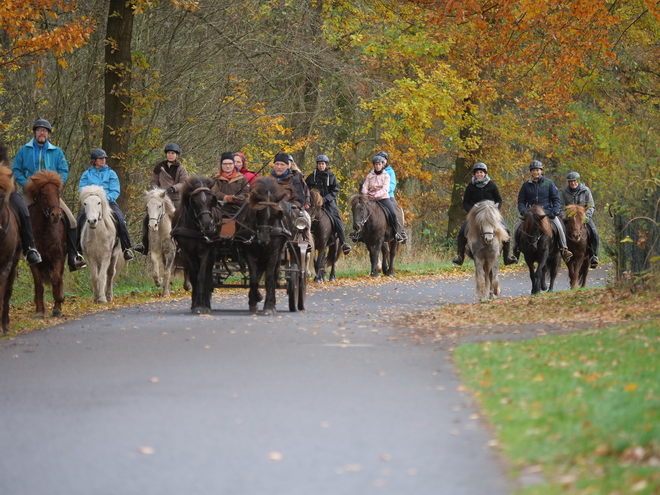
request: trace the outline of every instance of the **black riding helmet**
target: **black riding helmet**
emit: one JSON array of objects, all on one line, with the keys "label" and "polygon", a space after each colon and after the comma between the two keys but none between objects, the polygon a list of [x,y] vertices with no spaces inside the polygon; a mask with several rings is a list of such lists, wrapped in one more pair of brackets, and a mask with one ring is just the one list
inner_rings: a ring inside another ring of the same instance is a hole
[{"label": "black riding helmet", "polygon": [[486,174],[488,170],[488,169],[486,164],[482,162],[477,162],[473,167],[473,174],[478,170],[483,170]]},{"label": "black riding helmet", "polygon": [[100,148],[97,148],[92,151],[90,156],[92,161],[101,158],[108,158],[108,156],[104,150]]},{"label": "black riding helmet", "polygon": [[379,151],[377,154],[377,156],[379,156],[383,157],[387,161],[389,160],[389,156],[387,152],[383,151]]},{"label": "black riding helmet", "polygon": [[327,164],[329,164],[329,160],[328,156],[321,154],[316,157],[316,163],[323,162],[324,162]]},{"label": "black riding helmet", "polygon": [[534,160],[530,163],[529,168],[530,171],[534,169],[539,169],[543,170],[544,167],[542,163],[538,160]]},{"label": "black riding helmet", "polygon": [[386,163],[386,159],[382,156],[381,155],[377,155],[373,157],[372,162],[373,163]]},{"label": "black riding helmet", "polygon": [[40,127],[47,129],[50,132],[52,132],[52,127],[49,121],[44,119],[38,119],[34,122],[33,127],[33,131],[37,131],[35,130]]},{"label": "black riding helmet", "polygon": [[579,173],[572,171],[574,172],[569,172],[567,175],[567,180],[579,180],[580,178],[580,177]]},{"label": "black riding helmet", "polygon": [[166,153],[169,151],[173,151],[177,153],[179,155],[181,154],[181,150],[179,146],[175,143],[170,143],[165,146],[164,151]]}]

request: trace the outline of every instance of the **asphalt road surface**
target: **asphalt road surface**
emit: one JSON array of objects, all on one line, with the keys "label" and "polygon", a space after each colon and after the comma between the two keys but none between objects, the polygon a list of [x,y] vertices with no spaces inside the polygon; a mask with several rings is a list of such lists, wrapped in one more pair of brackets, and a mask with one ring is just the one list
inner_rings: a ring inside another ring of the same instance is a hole
[{"label": "asphalt road surface", "polygon": [[[460,382],[446,351],[432,344],[417,345],[389,323],[403,314],[447,302],[474,302],[474,282],[436,279],[394,279],[382,285],[332,286],[308,293],[308,311],[289,314],[284,291],[278,291],[278,313],[271,318],[247,313],[247,293],[215,292],[212,315],[195,317],[189,313],[189,299],[108,311],[0,342],[0,495],[130,495],[134,494],[349,495],[495,495],[511,493],[520,482],[509,478],[493,444],[491,433],[466,393],[459,390]],[[503,297],[528,294],[531,287],[525,272],[502,276]],[[590,280],[590,285],[603,285],[606,275],[603,270]],[[560,290],[568,286],[564,269],[557,284]]]}]

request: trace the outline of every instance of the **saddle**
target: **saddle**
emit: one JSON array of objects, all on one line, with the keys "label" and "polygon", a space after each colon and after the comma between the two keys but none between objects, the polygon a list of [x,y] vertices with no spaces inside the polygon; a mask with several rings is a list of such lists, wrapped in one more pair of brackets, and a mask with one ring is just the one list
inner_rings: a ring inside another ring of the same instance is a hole
[{"label": "saddle", "polygon": [[393,221],[399,222],[398,221],[397,217],[393,219],[390,210],[386,207],[381,203],[381,202],[377,201],[376,202],[383,212],[385,216],[386,221],[388,225],[392,225]]}]

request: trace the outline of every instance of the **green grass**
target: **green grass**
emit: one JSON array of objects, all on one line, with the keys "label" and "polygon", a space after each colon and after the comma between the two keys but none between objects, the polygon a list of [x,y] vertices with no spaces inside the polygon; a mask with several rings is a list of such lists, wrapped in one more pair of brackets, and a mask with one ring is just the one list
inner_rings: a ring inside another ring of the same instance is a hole
[{"label": "green grass", "polygon": [[560,336],[550,336],[522,342],[468,344],[457,347],[454,356],[460,372],[467,386],[474,391],[495,428],[498,441],[515,470],[541,465],[547,483],[526,487],[520,492],[527,495],[572,494],[660,494],[660,331],[657,320]]}]

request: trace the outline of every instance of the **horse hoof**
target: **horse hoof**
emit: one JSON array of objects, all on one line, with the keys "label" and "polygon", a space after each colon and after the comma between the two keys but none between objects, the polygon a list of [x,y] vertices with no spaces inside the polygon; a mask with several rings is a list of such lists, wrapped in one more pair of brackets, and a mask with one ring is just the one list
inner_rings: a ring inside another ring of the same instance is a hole
[{"label": "horse hoof", "polygon": [[334,282],[336,281],[336,277],[330,277],[329,280],[329,282]]},{"label": "horse hoof", "polygon": [[249,305],[249,312],[252,314],[256,314],[257,312],[257,305],[255,304],[253,305]]},{"label": "horse hoof", "polygon": [[263,310],[263,314],[269,316],[274,315],[275,311],[275,309],[273,308],[264,308]]},{"label": "horse hoof", "polygon": [[61,318],[63,315],[61,311],[53,311],[53,315],[52,316],[56,318]]},{"label": "horse hoof", "polygon": [[211,311],[210,308],[202,307],[196,307],[192,308],[192,313],[195,314],[210,314]]},{"label": "horse hoof", "polygon": [[42,313],[37,313],[39,314],[35,314],[34,318],[37,319],[44,319],[45,317],[46,316]]}]

